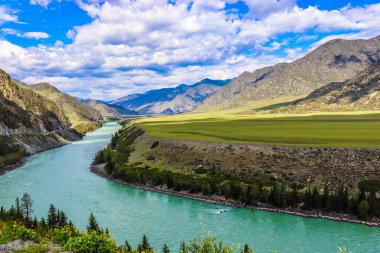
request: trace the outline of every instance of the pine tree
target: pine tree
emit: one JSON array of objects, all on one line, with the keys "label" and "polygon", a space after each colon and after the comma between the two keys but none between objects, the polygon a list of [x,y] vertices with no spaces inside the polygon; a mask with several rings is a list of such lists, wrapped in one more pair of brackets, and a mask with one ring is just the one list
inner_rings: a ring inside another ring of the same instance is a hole
[{"label": "pine tree", "polygon": [[57,224],[57,210],[53,204],[51,204],[49,208],[47,222],[49,228],[52,228],[56,226]]},{"label": "pine tree", "polygon": [[127,252],[132,251],[132,248],[128,241],[126,239],[125,244],[125,248]]},{"label": "pine tree", "polygon": [[66,214],[62,211],[61,210],[59,217],[58,215],[59,219],[59,226],[62,227],[66,226],[67,224],[67,219],[68,221]]},{"label": "pine tree", "polygon": [[152,251],[153,249],[150,245],[148,239],[146,235],[144,235],[142,241],[141,245],[141,249],[148,252]]},{"label": "pine tree", "polygon": [[97,222],[95,217],[91,211],[89,218],[89,225],[87,227],[87,231],[89,232],[94,231],[98,232],[100,231],[99,226]]},{"label": "pine tree", "polygon": [[39,220],[39,225],[38,226],[42,228],[46,228],[46,223],[44,218],[41,218],[40,222]]},{"label": "pine tree", "polygon": [[33,211],[33,202],[29,194],[25,193],[24,194],[21,200],[21,204],[20,206],[23,214],[27,222],[28,221],[30,220],[30,217]]},{"label": "pine tree", "polygon": [[21,219],[23,219],[23,215],[21,207],[19,198],[17,196],[15,203],[15,212],[16,210],[17,219],[23,220]]},{"label": "pine tree", "polygon": [[162,248],[163,253],[170,253],[169,247],[165,244],[164,243],[163,250]]},{"label": "pine tree", "polygon": [[253,252],[252,248],[248,247],[250,246],[246,244],[244,246],[244,250],[243,248],[242,253],[253,253]]}]

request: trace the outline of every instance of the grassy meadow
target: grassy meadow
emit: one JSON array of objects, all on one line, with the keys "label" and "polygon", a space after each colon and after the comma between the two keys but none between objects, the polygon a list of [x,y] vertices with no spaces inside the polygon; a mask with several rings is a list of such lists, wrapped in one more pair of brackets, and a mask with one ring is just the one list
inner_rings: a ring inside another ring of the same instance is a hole
[{"label": "grassy meadow", "polygon": [[150,135],[164,138],[218,142],[261,144],[292,145],[311,146],[342,147],[380,147],[380,113],[366,112],[354,113],[299,115],[246,114],[238,111],[225,111],[221,110],[216,112],[198,112],[179,115],[150,117],[140,119],[136,121],[136,124],[141,127]]}]

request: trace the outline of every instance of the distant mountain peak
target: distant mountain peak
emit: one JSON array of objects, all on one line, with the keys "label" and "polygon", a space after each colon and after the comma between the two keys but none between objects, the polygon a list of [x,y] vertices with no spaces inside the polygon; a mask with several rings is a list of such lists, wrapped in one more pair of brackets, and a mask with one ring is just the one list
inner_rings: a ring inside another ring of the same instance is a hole
[{"label": "distant mountain peak", "polygon": [[114,100],[111,104],[119,105],[129,109],[134,110],[141,114],[167,114],[178,113],[191,110],[195,108],[200,103],[205,99],[214,93],[221,87],[232,81],[230,80],[214,80],[207,78],[191,85],[183,84],[173,88],[166,88],[154,90],[151,90],[141,94],[133,94]]}]

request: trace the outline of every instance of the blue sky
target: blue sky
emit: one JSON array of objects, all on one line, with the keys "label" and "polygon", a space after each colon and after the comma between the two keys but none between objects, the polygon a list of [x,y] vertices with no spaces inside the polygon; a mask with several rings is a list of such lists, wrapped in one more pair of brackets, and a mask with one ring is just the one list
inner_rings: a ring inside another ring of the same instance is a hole
[{"label": "blue sky", "polygon": [[253,71],[258,68],[284,61],[291,61],[300,57],[314,48],[331,39],[338,38],[353,39],[374,37],[380,34],[380,1],[366,0],[336,1],[255,0],[110,0],[0,0],[0,67],[16,78],[31,83],[46,81],[75,96],[87,98],[112,99],[136,92],[141,92],[151,89],[174,86],[184,83],[191,84],[204,78],[225,79],[235,77],[244,71]]}]

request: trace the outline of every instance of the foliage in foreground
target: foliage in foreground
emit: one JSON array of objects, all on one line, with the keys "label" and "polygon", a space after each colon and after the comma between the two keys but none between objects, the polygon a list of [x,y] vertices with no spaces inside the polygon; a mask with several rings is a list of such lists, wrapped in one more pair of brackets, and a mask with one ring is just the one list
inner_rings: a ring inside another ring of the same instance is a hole
[{"label": "foliage in foreground", "polygon": [[[20,253],[40,253],[49,252],[49,247],[44,244],[53,243],[62,246],[63,250],[70,251],[76,253],[152,253],[159,252],[168,253],[172,252],[165,243],[161,250],[155,250],[150,244],[148,238],[144,235],[141,242],[136,248],[132,248],[130,244],[126,240],[124,245],[118,246],[116,240],[109,235],[108,229],[103,230],[99,226],[94,215],[90,214],[89,221],[86,232],[80,232],[67,218],[64,212],[57,209],[52,205],[50,205],[46,221],[43,217],[39,220],[30,218],[33,210],[33,202],[26,192],[21,199],[21,201],[17,198],[14,205],[8,211],[2,207],[0,209],[0,244],[5,244],[17,240],[28,241],[36,243],[36,245],[32,245],[25,249],[14,251]],[[179,253],[254,253],[253,249],[247,244],[242,247],[225,245],[220,241],[206,234],[204,237],[199,237],[190,241],[187,245],[184,241],[180,245]],[[339,253],[349,253],[345,247],[338,247]]]}]

